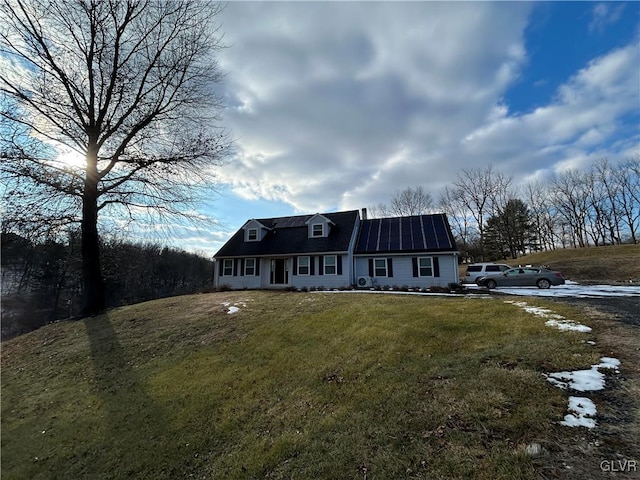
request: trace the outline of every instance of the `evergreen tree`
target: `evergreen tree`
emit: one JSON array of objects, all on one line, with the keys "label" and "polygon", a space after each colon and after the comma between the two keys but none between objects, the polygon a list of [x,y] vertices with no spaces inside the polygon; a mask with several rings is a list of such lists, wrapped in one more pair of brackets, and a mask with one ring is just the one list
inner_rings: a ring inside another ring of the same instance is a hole
[{"label": "evergreen tree", "polygon": [[528,249],[532,249],[535,245],[535,234],[532,227],[531,217],[531,213],[527,205],[519,199],[511,199],[506,204],[503,210],[499,213],[491,217],[487,220],[485,236],[485,247],[491,258],[504,258],[508,255],[514,259],[526,253]]}]

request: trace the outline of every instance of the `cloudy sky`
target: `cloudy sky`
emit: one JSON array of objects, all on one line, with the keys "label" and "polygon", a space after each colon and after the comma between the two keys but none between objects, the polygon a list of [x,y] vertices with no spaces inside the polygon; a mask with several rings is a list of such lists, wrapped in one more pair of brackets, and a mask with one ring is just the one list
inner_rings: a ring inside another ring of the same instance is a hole
[{"label": "cloudy sky", "polygon": [[636,2],[512,2],[231,2],[219,18],[227,47],[218,57],[226,76],[219,92],[227,105],[222,120],[236,141],[237,151],[230,163],[218,171],[223,195],[218,197],[209,213],[220,219],[221,228],[202,239],[190,238],[192,247],[214,253],[246,219],[360,208],[387,201],[396,190],[420,185],[437,199],[442,188],[454,181],[459,170],[490,165],[519,183],[569,168],[582,168],[602,156],[614,161],[640,154],[640,3]]}]

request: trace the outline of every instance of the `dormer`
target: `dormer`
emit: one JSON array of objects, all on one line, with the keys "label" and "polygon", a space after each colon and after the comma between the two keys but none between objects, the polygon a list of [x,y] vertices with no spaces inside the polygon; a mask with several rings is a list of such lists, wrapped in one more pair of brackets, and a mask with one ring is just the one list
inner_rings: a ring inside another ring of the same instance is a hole
[{"label": "dormer", "polygon": [[244,242],[258,242],[262,240],[266,234],[271,229],[267,227],[260,222],[254,219],[247,221],[242,228],[244,231]]},{"label": "dormer", "polygon": [[308,238],[320,238],[327,237],[331,231],[331,227],[335,225],[331,220],[324,216],[320,214],[316,214],[305,222],[308,227]]}]

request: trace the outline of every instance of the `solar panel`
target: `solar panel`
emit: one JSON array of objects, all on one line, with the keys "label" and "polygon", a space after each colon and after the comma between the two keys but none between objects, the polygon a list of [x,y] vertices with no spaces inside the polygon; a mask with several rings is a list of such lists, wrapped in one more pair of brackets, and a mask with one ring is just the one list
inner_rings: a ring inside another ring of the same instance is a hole
[{"label": "solar panel", "polygon": [[275,228],[289,228],[300,227],[305,226],[306,222],[311,216],[308,215],[304,216],[300,216],[286,217],[274,219],[276,224],[274,224]]},{"label": "solar panel", "polygon": [[400,217],[400,226],[401,250],[411,250],[414,248],[413,245],[411,222],[409,217]]},{"label": "solar panel", "polygon": [[444,219],[443,215],[438,215],[432,217],[434,221],[435,236],[437,240],[439,248],[450,248],[451,244]]},{"label": "solar panel", "polygon": [[412,236],[414,247],[414,249],[425,249],[423,234],[422,236],[422,227],[419,216],[410,217],[411,222]]},{"label": "solar panel", "polygon": [[421,229],[422,229],[421,234],[422,239],[424,243],[424,248],[429,249],[434,249],[436,246],[435,241],[432,230],[432,225],[428,218],[429,217],[421,216],[419,218]]},{"label": "solar panel", "polygon": [[420,216],[402,217],[366,220],[362,222],[357,248],[357,252],[383,252],[387,251],[398,252],[404,251],[437,250],[455,248],[448,230],[444,215],[424,215]]},{"label": "solar panel", "polygon": [[389,219],[381,219],[380,236],[380,240],[378,246],[378,250],[381,251],[389,250],[390,234],[390,223]]},{"label": "solar panel", "polygon": [[381,228],[382,220],[378,219],[372,222],[372,232],[371,239],[369,245],[369,249],[372,251],[378,251],[380,248]]},{"label": "solar panel", "polygon": [[397,251],[401,249],[400,224],[400,218],[391,218],[393,219],[388,219],[389,223],[389,250],[393,251]]},{"label": "solar panel", "polygon": [[361,225],[362,230],[359,238],[357,250],[364,251],[368,249],[368,244],[370,236],[371,230],[371,222],[364,221]]}]

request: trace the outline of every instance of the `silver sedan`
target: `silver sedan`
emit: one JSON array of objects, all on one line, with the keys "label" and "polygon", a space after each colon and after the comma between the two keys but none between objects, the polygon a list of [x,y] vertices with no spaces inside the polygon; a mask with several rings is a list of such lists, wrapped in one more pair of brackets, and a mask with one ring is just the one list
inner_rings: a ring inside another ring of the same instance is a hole
[{"label": "silver sedan", "polygon": [[540,267],[516,267],[497,274],[488,275],[481,277],[476,280],[477,285],[481,286],[485,286],[490,289],[498,287],[527,286],[536,286],[542,289],[547,289],[554,285],[561,285],[565,284],[565,280],[560,272],[554,271]]}]

